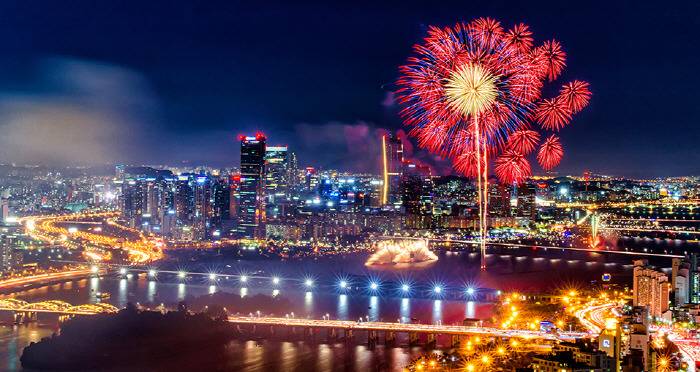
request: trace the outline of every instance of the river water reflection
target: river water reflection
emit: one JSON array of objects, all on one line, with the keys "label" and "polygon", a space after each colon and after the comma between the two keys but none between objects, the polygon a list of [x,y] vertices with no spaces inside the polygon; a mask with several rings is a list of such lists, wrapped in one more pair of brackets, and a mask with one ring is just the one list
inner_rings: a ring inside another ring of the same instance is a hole
[{"label": "river water reflection", "polygon": [[[612,273],[614,281],[627,282],[631,274],[631,257],[582,252],[540,251],[522,249],[489,254],[489,271],[480,272],[478,255],[469,253],[441,255],[439,261],[432,266],[413,270],[369,269],[364,266],[365,255],[286,261],[219,259],[183,265],[179,269],[195,272],[217,272],[217,280],[211,281],[207,275],[191,276],[182,281],[174,274],[160,274],[151,279],[145,272],[125,278],[115,276],[77,280],[29,290],[14,295],[28,301],[59,299],[75,304],[100,302],[97,292],[111,293],[111,298],[102,300],[123,308],[128,302],[172,305],[182,300],[220,291],[250,296],[260,293],[286,297],[293,306],[282,311],[262,309],[280,316],[293,311],[297,317],[321,318],[327,314],[333,319],[356,320],[361,317],[374,321],[406,321],[449,324],[460,323],[466,318],[488,319],[491,315],[491,303],[476,301],[464,292],[467,287],[501,290],[540,290],[559,287],[564,283],[578,282],[583,283],[599,279],[603,272]],[[318,343],[236,340],[226,348],[226,361],[207,368],[251,371],[316,370],[322,371],[345,370],[398,370],[422,350],[416,348],[396,347],[368,350],[365,346]],[[19,368],[18,358],[24,346],[56,331],[56,321],[49,316],[40,317],[40,325],[12,326],[9,314],[2,314],[3,325],[0,329],[0,369],[15,370]],[[406,297],[398,289],[403,282],[412,286],[412,294]],[[305,278],[312,278],[315,284],[310,291],[304,285]],[[350,289],[339,289],[338,284],[340,279],[348,281]],[[251,276],[249,281],[241,283],[238,276],[241,272]],[[443,289],[440,295],[430,292],[437,284]],[[273,285],[269,279],[274,276],[281,278],[279,285]],[[376,291],[369,290],[369,282],[380,283]],[[176,368],[186,366],[189,362],[178,360]]]}]

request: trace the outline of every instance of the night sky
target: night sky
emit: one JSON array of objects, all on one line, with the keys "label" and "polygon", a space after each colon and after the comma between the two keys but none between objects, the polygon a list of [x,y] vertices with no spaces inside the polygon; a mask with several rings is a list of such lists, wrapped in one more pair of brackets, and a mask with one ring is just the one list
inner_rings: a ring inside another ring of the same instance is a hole
[{"label": "night sky", "polygon": [[[699,174],[700,100],[700,7],[697,2],[621,1],[551,1],[469,1],[333,2],[306,3],[258,1],[20,1],[0,2],[0,162],[63,164],[84,163],[144,163],[238,165],[237,135],[262,130],[273,144],[287,144],[297,151],[301,164],[360,171],[378,171],[378,136],[386,130],[396,133],[402,126],[392,95],[399,67],[411,53],[411,47],[424,36],[428,25],[447,25],[481,16],[497,18],[508,28],[515,22],[529,23],[538,43],[553,37],[561,41],[568,55],[567,68],[555,88],[565,81],[576,79],[589,80],[594,95],[590,105],[561,134],[567,150],[559,172],[579,174],[588,169],[597,173],[639,176]],[[412,156],[433,163],[439,171],[445,172],[445,164],[414,148]]]}]

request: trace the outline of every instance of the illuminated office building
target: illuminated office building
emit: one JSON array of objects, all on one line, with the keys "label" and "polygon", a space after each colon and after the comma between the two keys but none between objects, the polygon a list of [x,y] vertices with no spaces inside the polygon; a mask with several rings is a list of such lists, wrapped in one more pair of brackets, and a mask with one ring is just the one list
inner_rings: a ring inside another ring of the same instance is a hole
[{"label": "illuminated office building", "polygon": [[265,154],[265,190],[267,213],[267,218],[275,218],[284,213],[284,209],[289,198],[289,183],[290,179],[288,146],[267,146]]},{"label": "illuminated office building", "polygon": [[382,201],[382,205],[393,204],[400,204],[402,200],[402,195],[400,186],[403,167],[403,145],[400,139],[391,135],[384,135],[382,138],[382,168],[383,178]]},{"label": "illuminated office building", "polygon": [[251,239],[263,238],[265,235],[265,199],[264,195],[265,183],[265,166],[266,138],[263,134],[259,133],[255,136],[240,136],[241,146],[241,181],[239,191],[239,195],[238,232],[241,237]]}]

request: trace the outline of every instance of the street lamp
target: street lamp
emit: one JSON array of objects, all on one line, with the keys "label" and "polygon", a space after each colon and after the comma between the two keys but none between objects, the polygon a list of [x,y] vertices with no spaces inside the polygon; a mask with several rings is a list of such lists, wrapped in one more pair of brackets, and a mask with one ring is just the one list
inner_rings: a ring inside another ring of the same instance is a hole
[{"label": "street lamp", "polygon": [[186,276],[186,272],[182,271],[180,271],[178,272],[178,276],[180,279],[184,279]]},{"label": "street lamp", "polygon": [[313,286],[314,282],[312,279],[306,279],[304,285],[305,283],[305,286],[310,288],[311,287]]},{"label": "street lamp", "polygon": [[442,287],[438,285],[434,287],[434,291],[436,294],[440,294],[442,291]]},{"label": "street lamp", "polygon": [[378,288],[378,284],[375,282],[371,282],[370,285],[370,289],[375,290],[379,289]]},{"label": "street lamp", "polygon": [[272,283],[275,285],[279,284],[280,280],[279,277],[273,277],[272,279]]},{"label": "street lamp", "polygon": [[148,271],[148,276],[151,277],[155,277],[156,275],[156,271],[152,269]]},{"label": "street lamp", "polygon": [[240,277],[240,281],[244,283],[246,283],[248,281],[248,277],[245,275],[241,275]]},{"label": "street lamp", "polygon": [[348,283],[344,280],[341,280],[339,284],[340,288],[344,289],[347,288]]}]

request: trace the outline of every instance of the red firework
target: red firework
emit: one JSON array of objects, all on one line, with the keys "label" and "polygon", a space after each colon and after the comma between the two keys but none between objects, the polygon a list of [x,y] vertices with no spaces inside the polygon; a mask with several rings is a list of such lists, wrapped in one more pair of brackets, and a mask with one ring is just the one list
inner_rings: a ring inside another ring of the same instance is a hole
[{"label": "red firework", "polygon": [[[452,160],[457,171],[471,177],[485,177],[476,174],[477,152],[481,154],[482,169],[495,169],[500,181],[508,182],[521,179],[532,172],[526,156],[534,151],[543,135],[532,124],[536,122],[544,131],[558,131],[569,123],[573,116],[587,105],[591,96],[587,82],[577,81],[565,84],[558,97],[542,99],[542,90],[546,82],[557,79],[565,68],[566,54],[557,40],[549,40],[535,47],[532,31],[523,23],[506,30],[498,21],[488,18],[480,18],[468,23],[458,23],[451,27],[430,27],[424,41],[413,48],[415,53],[402,68],[396,96],[403,107],[401,113],[410,135],[417,139],[418,145],[432,152]],[[538,152],[545,154],[547,169],[560,161],[561,156],[552,148],[553,141],[549,139]],[[471,87],[489,87],[476,95]],[[489,159],[497,159],[495,168],[489,167]],[[463,74],[465,67],[472,70],[472,74]]]},{"label": "red firework", "polygon": [[532,32],[530,31],[528,26],[522,23],[515,25],[512,29],[507,32],[506,39],[510,45],[513,45],[521,51],[527,51],[531,49],[533,44]]},{"label": "red firework", "polygon": [[518,152],[526,155],[532,152],[535,148],[540,139],[539,133],[533,130],[524,129],[513,132],[510,136],[508,142],[508,146]]},{"label": "red firework", "polygon": [[560,43],[555,40],[551,40],[544,43],[540,50],[540,52],[544,55],[547,67],[547,76],[550,82],[558,78],[558,77],[565,66],[566,54],[562,49]]},{"label": "red firework", "polygon": [[559,164],[563,156],[563,148],[558,137],[556,135],[552,135],[547,138],[541,146],[537,154],[537,158],[538,162],[542,168],[546,170],[550,170],[555,167]]},{"label": "red firework", "polygon": [[495,170],[499,179],[507,183],[519,183],[521,182],[531,175],[531,167],[529,162],[523,154],[511,149],[506,149],[501,156],[496,159],[495,164]]},{"label": "red firework", "polygon": [[535,111],[535,120],[540,123],[544,129],[558,131],[567,124],[568,124],[572,116],[572,112],[568,104],[560,97],[556,97],[558,98],[544,99]]},{"label": "red firework", "polygon": [[589,84],[586,82],[575,80],[575,81],[564,84],[560,92],[560,96],[569,107],[573,114],[580,112],[584,108],[588,105],[591,95],[589,88]]}]

